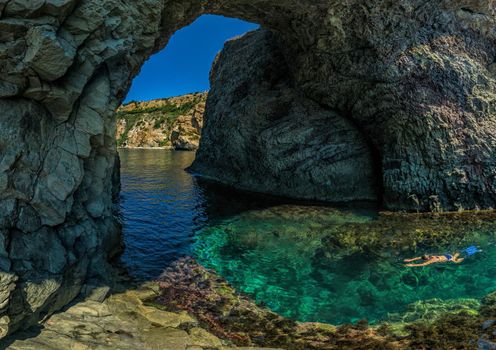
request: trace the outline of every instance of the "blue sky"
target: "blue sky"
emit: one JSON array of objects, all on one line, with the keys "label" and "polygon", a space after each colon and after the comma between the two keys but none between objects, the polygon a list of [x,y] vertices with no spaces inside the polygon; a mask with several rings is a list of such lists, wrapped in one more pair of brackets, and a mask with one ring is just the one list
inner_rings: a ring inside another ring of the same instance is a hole
[{"label": "blue sky", "polygon": [[142,101],[165,97],[175,96],[198,91],[205,91],[209,89],[209,72],[213,61],[218,52],[222,49],[225,41],[231,38],[257,28],[257,24],[250,23],[235,19],[219,16],[203,15],[191,25],[176,32],[165,49],[151,57],[144,65],[139,75],[134,79],[131,89],[126,99],[126,103],[133,100]]}]

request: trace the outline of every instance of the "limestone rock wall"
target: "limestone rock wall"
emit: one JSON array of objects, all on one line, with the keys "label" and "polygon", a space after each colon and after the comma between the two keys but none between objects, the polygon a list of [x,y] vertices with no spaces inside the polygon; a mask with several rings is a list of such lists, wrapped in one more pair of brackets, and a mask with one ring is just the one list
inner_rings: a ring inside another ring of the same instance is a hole
[{"label": "limestone rock wall", "polygon": [[[490,0],[468,1],[375,0],[371,1],[305,0],[208,0],[0,0],[0,245],[0,337],[44,318],[79,294],[108,283],[107,261],[119,248],[118,223],[114,216],[112,200],[116,153],[114,112],[128,91],[131,80],[149,56],[165,46],[171,35],[203,13],[221,14],[253,21],[272,31],[288,71],[281,84],[281,96],[260,97],[261,111],[278,111],[276,100],[292,103],[286,118],[279,119],[280,126],[292,130],[294,137],[259,123],[277,137],[266,141],[269,146],[295,139],[299,145],[308,143],[294,131],[308,132],[310,123],[323,128],[326,118],[330,127],[366,136],[369,153],[377,152],[383,189],[382,197],[390,209],[477,207],[490,207],[495,205],[495,52],[496,48],[494,3]],[[292,119],[303,115],[311,118],[296,129]],[[359,137],[342,138],[357,141],[350,146],[354,151],[364,147]],[[254,113],[243,112],[242,117],[257,116],[257,106],[247,102]],[[319,143],[326,141],[324,133],[310,136]],[[368,162],[360,176],[369,179]],[[370,194],[370,182],[364,182],[364,195]],[[270,77],[259,77],[256,82],[271,81]],[[264,91],[275,93],[276,83]],[[233,96],[234,107],[244,105]]]},{"label": "limestone rock wall", "polygon": [[116,116],[117,122],[116,139],[118,147],[129,148],[155,148],[159,147],[172,149],[192,151],[198,149],[203,122],[207,93],[196,93],[182,96],[143,102],[131,102],[119,108]]}]

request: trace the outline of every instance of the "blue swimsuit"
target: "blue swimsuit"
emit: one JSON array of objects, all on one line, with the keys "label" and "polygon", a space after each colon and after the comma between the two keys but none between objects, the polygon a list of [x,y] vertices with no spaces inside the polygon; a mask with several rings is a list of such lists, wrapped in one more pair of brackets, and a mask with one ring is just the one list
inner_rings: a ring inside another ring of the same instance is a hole
[{"label": "blue swimsuit", "polygon": [[451,261],[453,258],[453,256],[449,254],[445,254],[444,256],[446,257],[448,261]]}]

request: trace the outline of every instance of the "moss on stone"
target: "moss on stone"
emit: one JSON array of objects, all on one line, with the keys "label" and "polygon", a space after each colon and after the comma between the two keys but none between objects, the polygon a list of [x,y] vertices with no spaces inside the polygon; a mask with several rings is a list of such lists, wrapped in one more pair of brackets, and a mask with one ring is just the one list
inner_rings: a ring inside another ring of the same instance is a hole
[{"label": "moss on stone", "polygon": [[493,228],[496,221],[496,211],[468,211],[467,212],[433,213],[416,214],[408,213],[391,213],[387,212],[381,213],[378,219],[362,223],[349,222],[329,228],[326,237],[322,239],[325,249],[330,250],[339,249],[342,254],[350,254],[354,252],[374,252],[380,254],[388,248],[393,248],[397,251],[414,251],[429,246],[463,246],[463,242],[471,239],[473,240],[482,235],[494,236]]}]

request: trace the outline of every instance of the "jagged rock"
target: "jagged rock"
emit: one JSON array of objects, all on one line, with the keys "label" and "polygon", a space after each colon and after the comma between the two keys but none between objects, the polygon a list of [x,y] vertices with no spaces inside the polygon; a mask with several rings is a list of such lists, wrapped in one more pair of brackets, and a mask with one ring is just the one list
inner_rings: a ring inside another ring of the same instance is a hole
[{"label": "jagged rock", "polygon": [[[495,37],[467,33],[467,39],[479,43],[471,50],[454,34],[456,19],[450,18],[450,28],[442,35],[434,30],[422,27],[429,39],[411,38],[400,47],[393,45],[388,38],[367,38],[370,48],[347,51],[351,41],[345,38],[321,39],[317,45],[326,55],[314,57],[310,49],[295,52],[288,48],[288,43],[279,37],[251,34],[227,43],[214,65],[211,74],[211,91],[208,102],[202,141],[193,169],[207,177],[239,188],[294,197],[336,201],[358,199],[374,199],[374,191],[387,207],[394,210],[451,210],[494,207],[496,198],[495,173],[496,159],[492,150],[496,145],[496,82],[486,66],[494,59],[494,51],[489,45]],[[341,28],[335,33],[350,34],[341,22],[345,18],[333,16],[331,22]],[[412,30],[407,23],[400,23],[396,16],[394,38],[403,30]],[[400,11],[395,7],[373,16],[372,23],[379,25],[388,11]],[[314,108],[296,108],[314,103]],[[381,50],[387,51],[390,58],[376,59],[387,54]],[[489,51],[492,56],[488,61],[484,57]],[[371,33],[379,35],[375,28],[370,28]],[[338,11],[352,11],[344,6]],[[463,51],[469,56],[457,55]],[[337,47],[338,41],[345,45]]]},{"label": "jagged rock", "polygon": [[23,340],[9,339],[2,345],[8,345],[8,349],[16,350],[33,349],[45,349],[56,350],[97,348],[102,349],[170,349],[184,350],[197,346],[201,349],[230,349],[220,339],[202,329],[196,327],[198,321],[184,313],[172,313],[144,305],[141,299],[154,294],[146,290],[132,290],[125,293],[118,293],[111,296],[104,302],[98,302],[90,300],[83,301],[71,306],[64,312],[54,315],[47,321],[43,330],[38,334],[33,334],[32,329],[23,333]]},{"label": "jagged rock", "polygon": [[[13,338],[0,341],[0,345],[12,350],[23,350],[40,349],[55,350],[78,349],[108,349],[131,350],[135,349],[200,350],[278,350],[274,348],[266,348],[250,347],[238,348],[228,341],[220,339],[199,325],[197,320],[184,312],[168,312],[147,304],[147,300],[158,295],[149,288],[158,289],[157,284],[142,285],[137,289],[132,289],[124,293],[115,293],[106,300],[102,302],[87,300],[76,303],[63,312],[55,314],[46,321],[42,330],[38,332],[34,329],[21,332],[19,339]],[[2,325],[0,318],[0,330]]]},{"label": "jagged rock", "polygon": [[173,146],[176,150],[186,150],[191,151],[198,150],[201,133],[203,126],[203,116],[205,105],[197,107],[191,115],[179,116],[175,125],[171,133],[170,139]]},{"label": "jagged rock", "polygon": [[75,53],[75,49],[66,43],[57,38],[54,30],[50,28],[36,27],[29,30],[27,36],[27,42],[28,48],[24,60],[27,65],[34,69],[41,78],[46,81],[52,81],[62,77],[73,62]]}]

